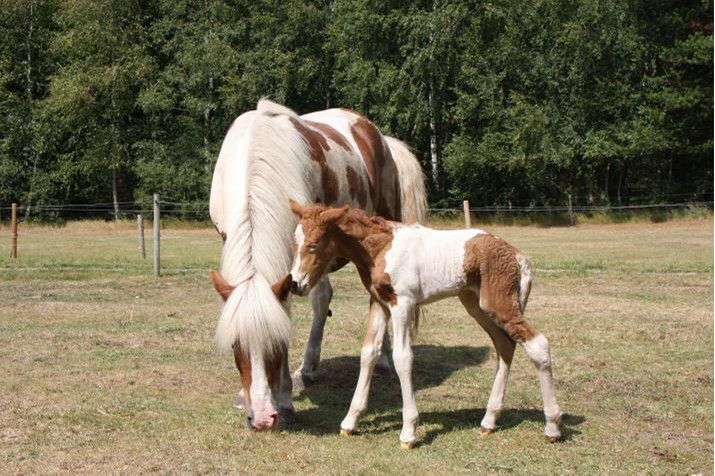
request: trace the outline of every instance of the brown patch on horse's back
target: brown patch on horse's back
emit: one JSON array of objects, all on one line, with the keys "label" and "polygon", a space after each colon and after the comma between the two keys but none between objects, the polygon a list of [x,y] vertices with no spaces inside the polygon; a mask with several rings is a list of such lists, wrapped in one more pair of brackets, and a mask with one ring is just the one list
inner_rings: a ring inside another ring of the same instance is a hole
[{"label": "brown patch on horse's back", "polygon": [[335,143],[344,149],[348,151],[352,150],[351,146],[343,134],[331,126],[323,123],[306,120],[305,122],[313,128],[318,130]]},{"label": "brown patch on horse's back", "polygon": [[353,167],[347,165],[346,170],[347,179],[349,187],[349,192],[352,199],[357,201],[357,202],[362,209],[365,209],[367,204],[367,193],[364,182],[362,178]]},{"label": "brown patch on horse's back", "polygon": [[235,287],[230,285],[223,277],[220,273],[214,270],[210,270],[210,274],[212,279],[213,285],[216,290],[225,302],[229,298]]},{"label": "brown patch on horse's back", "polygon": [[[373,200],[376,213],[389,219],[398,219],[399,203],[394,205],[398,206],[397,210],[392,209],[391,204],[385,203],[384,188],[391,179],[396,192],[398,189],[397,176],[391,177],[385,177],[383,171],[395,168],[389,147],[382,134],[373,123],[363,116],[358,115],[351,125],[351,132],[360,151],[368,172],[370,194]],[[399,201],[399,192],[395,198]]]},{"label": "brown patch on horse's back", "polygon": [[535,333],[533,329],[524,319],[519,303],[520,281],[521,275],[517,258],[518,250],[503,240],[489,233],[477,235],[466,241],[463,265],[467,285],[479,287],[480,306],[485,313],[497,322],[507,333],[510,337],[518,342],[524,342],[534,337]]},{"label": "brown patch on horse's back", "polygon": [[323,189],[323,202],[327,204],[331,204],[337,201],[339,194],[339,183],[337,175],[328,165],[325,155],[325,152],[330,150],[327,138],[320,132],[308,127],[300,119],[291,117],[290,120],[296,129],[304,138],[308,146],[310,159],[317,163],[320,168],[322,191]]}]

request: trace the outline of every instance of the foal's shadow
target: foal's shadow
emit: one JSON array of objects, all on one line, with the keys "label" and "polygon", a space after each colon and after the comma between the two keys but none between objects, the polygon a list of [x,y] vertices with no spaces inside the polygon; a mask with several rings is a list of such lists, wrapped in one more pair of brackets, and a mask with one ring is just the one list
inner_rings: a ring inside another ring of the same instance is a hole
[{"label": "foal's shadow", "polygon": [[[299,431],[317,435],[337,434],[339,426],[350,405],[360,368],[360,356],[342,356],[321,361],[313,384],[305,387],[297,396],[296,400],[310,403],[308,408],[297,411],[297,424],[285,429],[289,431]],[[436,387],[444,383],[452,374],[465,368],[479,366],[488,359],[490,348],[464,346],[446,347],[430,345],[414,345],[413,384],[416,390]],[[402,425],[402,396],[398,378],[393,371],[385,375],[374,372],[370,393],[368,414],[379,414],[368,421],[362,420],[358,432],[382,433],[390,431],[399,431]],[[486,409],[474,408],[420,413],[420,421],[436,428],[428,431],[419,444],[429,444],[440,435],[461,428],[478,428]],[[545,422],[543,412],[535,410],[513,410],[505,409],[498,422],[499,432],[514,427],[525,421]],[[562,440],[569,440],[579,432],[567,426],[581,424],[585,418],[578,416],[564,415],[562,429]],[[493,378],[493,369],[489,368],[489,378]],[[489,393],[482,396],[485,403]]]}]

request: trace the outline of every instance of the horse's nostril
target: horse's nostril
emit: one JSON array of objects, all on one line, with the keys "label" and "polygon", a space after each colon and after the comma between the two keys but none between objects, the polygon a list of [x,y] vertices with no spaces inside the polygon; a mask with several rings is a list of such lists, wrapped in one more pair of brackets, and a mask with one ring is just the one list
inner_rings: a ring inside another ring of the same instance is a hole
[{"label": "horse's nostril", "polygon": [[295,281],[291,281],[291,292],[296,293],[298,292],[298,283]]}]

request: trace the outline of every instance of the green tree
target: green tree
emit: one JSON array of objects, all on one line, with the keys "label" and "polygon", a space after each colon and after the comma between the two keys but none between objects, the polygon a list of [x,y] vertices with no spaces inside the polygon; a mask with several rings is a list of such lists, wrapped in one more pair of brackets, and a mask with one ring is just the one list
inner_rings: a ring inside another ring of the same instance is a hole
[{"label": "green tree", "polygon": [[144,124],[137,105],[138,93],[155,71],[155,65],[146,48],[144,7],[141,1],[102,0],[90,2],[79,0],[66,0],[61,3],[56,19],[59,30],[51,43],[51,53],[61,65],[51,79],[48,96],[43,105],[42,115],[47,136],[45,153],[57,161],[53,171],[56,194],[52,199],[62,202],[72,201],[83,202],[105,201],[111,199],[117,217],[119,213],[119,200],[131,200],[135,178],[133,145],[143,134]]}]

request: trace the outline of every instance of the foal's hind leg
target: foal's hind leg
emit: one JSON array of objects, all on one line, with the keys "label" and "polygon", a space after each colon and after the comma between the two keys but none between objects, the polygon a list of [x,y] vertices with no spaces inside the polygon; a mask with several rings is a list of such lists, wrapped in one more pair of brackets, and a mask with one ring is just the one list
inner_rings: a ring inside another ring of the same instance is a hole
[{"label": "foal's hind leg", "polygon": [[479,306],[479,298],[474,292],[466,290],[458,296],[468,312],[482,327],[489,335],[494,345],[498,360],[496,373],[484,416],[480,425],[482,434],[487,435],[493,432],[496,428],[496,422],[502,410],[505,391],[516,344],[514,340],[510,337],[489,318],[483,313]]},{"label": "foal's hind leg", "polygon": [[293,386],[297,389],[302,389],[305,385],[305,381],[310,380],[314,371],[317,369],[320,358],[324,328],[326,321],[330,311],[329,306],[333,294],[328,275],[325,275],[314,288],[311,292],[310,296],[313,313],[313,319],[310,333],[301,365],[293,374]]},{"label": "foal's hind leg", "polygon": [[495,299],[493,294],[483,283],[480,304],[481,310],[504,330],[508,336],[522,346],[537,369],[544,407],[544,412],[546,421],[545,434],[550,442],[555,442],[561,435],[559,426],[562,417],[562,413],[556,400],[552,374],[549,344],[545,336],[537,332],[523,317],[523,313],[516,301],[511,299]]},{"label": "foal's hind leg", "polygon": [[556,400],[555,391],[552,374],[549,342],[543,334],[538,334],[528,340],[520,343],[537,369],[544,405],[544,412],[546,420],[545,433],[549,441],[553,442],[557,440],[561,435],[559,426],[562,418],[562,413]]}]

